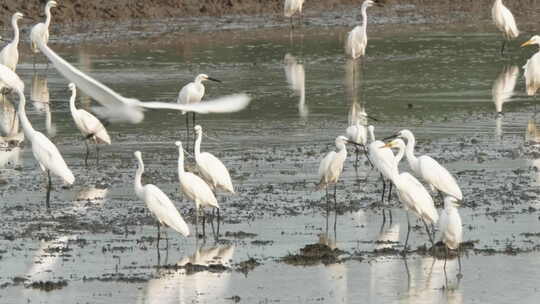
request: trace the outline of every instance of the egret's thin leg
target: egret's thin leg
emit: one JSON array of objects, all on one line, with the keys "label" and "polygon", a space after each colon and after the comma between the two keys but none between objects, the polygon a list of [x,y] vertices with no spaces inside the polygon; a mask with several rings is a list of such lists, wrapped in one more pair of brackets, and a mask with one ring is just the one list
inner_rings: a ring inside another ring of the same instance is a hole
[{"label": "egret's thin leg", "polygon": [[501,50],[501,57],[504,57],[504,51],[506,43],[506,39],[503,39]]},{"label": "egret's thin leg", "polygon": [[458,276],[461,276],[462,272],[461,271],[461,246],[460,244],[457,250],[458,258],[459,272]]},{"label": "egret's thin leg", "polygon": [[444,266],[443,266],[445,274],[446,276],[446,266],[447,260],[449,253],[448,247],[445,244],[445,253]]},{"label": "egret's thin leg", "polygon": [[160,223],[158,219],[157,224],[157,243],[156,247],[159,252],[160,233]]},{"label": "egret's thin leg", "polygon": [[337,234],[337,216],[338,212],[337,207],[337,199],[336,195],[337,189],[337,184],[336,182],[334,189],[334,209],[335,214],[334,223],[334,233]]},{"label": "egret's thin leg", "polygon": [[217,238],[219,238],[220,234],[220,208],[217,208]]},{"label": "egret's thin leg", "polygon": [[85,138],[84,143],[85,141],[86,150],[85,163],[85,167],[88,167],[88,159],[90,151],[89,149],[88,142]]},{"label": "egret's thin leg", "polygon": [[99,146],[96,141],[96,166],[99,166]]},{"label": "egret's thin leg", "polygon": [[213,222],[214,216],[214,210],[212,210],[212,217],[210,219],[210,223],[212,231],[212,233],[214,237],[215,240],[217,241],[216,231],[215,230]]},{"label": "egret's thin leg", "polygon": [[167,260],[168,256],[169,242],[168,235],[167,231],[165,231],[166,248],[167,255],[166,258]]},{"label": "egret's thin leg", "polygon": [[46,169],[48,182],[47,186],[46,199],[46,208],[49,209],[50,207],[50,194],[52,186],[52,182],[49,169],[48,171]]},{"label": "egret's thin leg", "polygon": [[409,238],[411,228],[409,216],[408,211],[406,211],[407,221],[408,228],[407,232],[406,239],[404,246],[404,249],[403,249],[406,254],[407,250],[407,246]]},{"label": "egret's thin leg", "polygon": [[391,200],[391,197],[393,185],[393,184],[390,180],[389,184],[390,183],[388,196],[387,200],[388,204]]},{"label": "egret's thin leg", "polygon": [[329,222],[328,224],[329,218],[329,202],[328,187],[325,187],[326,195],[326,230],[326,234],[328,234],[328,230]]},{"label": "egret's thin leg", "polygon": [[423,218],[422,217],[422,222],[423,222],[430,241],[432,245],[433,247],[434,245],[434,243],[433,238],[431,234],[427,225],[427,224]]},{"label": "egret's thin leg", "polygon": [[384,204],[384,200],[385,194],[386,184],[383,176],[381,173],[381,178],[383,185],[382,193],[381,198],[381,204]]},{"label": "egret's thin leg", "polygon": [[391,207],[390,209],[389,207],[388,211],[390,222],[391,225],[393,221],[393,220]]},{"label": "egret's thin leg", "polygon": [[205,232],[205,227],[206,215],[203,209],[202,215],[203,219],[202,224],[203,237],[206,237]]},{"label": "egret's thin leg", "polygon": [[197,240],[199,236],[198,233],[198,226],[199,210],[197,206],[196,208],[195,215],[196,213],[195,220],[195,226],[196,232],[195,236]]}]

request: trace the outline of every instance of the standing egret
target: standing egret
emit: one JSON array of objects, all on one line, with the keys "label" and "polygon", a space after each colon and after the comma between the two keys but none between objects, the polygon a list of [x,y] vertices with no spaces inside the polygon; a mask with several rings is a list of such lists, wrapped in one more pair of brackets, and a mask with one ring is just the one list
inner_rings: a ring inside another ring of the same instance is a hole
[{"label": "standing egret", "polygon": [[[195,144],[195,160],[200,174],[214,192],[218,189],[221,189],[232,194],[235,194],[230,175],[224,164],[216,157],[212,154],[207,152],[201,152],[200,149],[202,138],[202,127],[198,125],[194,127],[197,138]],[[220,208],[217,208],[217,233],[219,237]]]},{"label": "standing egret", "polygon": [[89,153],[89,147],[87,141],[89,139],[93,141],[96,145],[97,159],[99,163],[99,144],[106,144],[110,145],[111,141],[110,137],[105,127],[95,116],[83,109],[78,109],[75,107],[76,91],[76,87],[74,83],[70,83],[68,86],[72,93],[69,103],[70,107],[71,114],[76,125],[79,130],[83,135],[86,146],[86,153],[85,162],[86,166]]},{"label": "standing egret", "polygon": [[300,15],[302,19],[303,17],[302,8],[305,0],[285,0],[284,5],[284,16],[288,18],[290,18],[291,25],[292,27],[292,18],[294,14],[298,12]]},{"label": "standing egret", "polygon": [[[184,153],[181,141],[175,143],[178,147],[179,152],[178,167],[178,175],[181,191],[191,200],[195,202],[196,208],[196,230],[198,226],[198,220],[200,209],[206,207],[219,208],[217,200],[209,185],[200,177],[190,172],[186,172],[184,169]],[[203,237],[205,234],[205,219],[204,210],[202,210],[203,214]]]},{"label": "standing egret", "polygon": [[158,234],[157,239],[157,248],[159,254],[160,228],[161,224],[172,228],[186,237],[190,235],[188,226],[177,209],[167,195],[156,186],[152,184],[147,184],[143,186],[141,181],[144,170],[144,164],[142,159],[142,155],[140,151],[137,151],[133,153],[138,161],[138,167],[136,171],[134,185],[135,193],[139,199],[143,200],[148,208],[157,218],[157,230]]},{"label": "standing egret", "polygon": [[15,90],[16,91],[24,92],[24,84],[22,80],[20,79],[18,75],[6,66],[2,64],[0,64],[0,90],[4,88],[11,89]]},{"label": "standing egret", "polygon": [[404,251],[406,252],[408,240],[411,228],[408,215],[408,210],[410,210],[420,218],[424,224],[427,233],[433,246],[433,239],[427,225],[429,222],[432,226],[438,221],[439,217],[430,194],[418,180],[410,174],[406,172],[400,174],[399,172],[398,165],[405,153],[405,144],[402,140],[398,138],[386,144],[385,147],[391,148],[396,147],[399,149],[395,158],[394,167],[391,178],[397,190],[399,199],[403,204],[404,209],[407,211],[408,229],[407,235],[404,247]]},{"label": "standing egret", "polygon": [[39,23],[33,26],[30,33],[31,46],[33,53],[39,53],[39,42],[46,44],[48,43],[49,35],[49,27],[51,19],[51,8],[56,7],[58,2],[54,1],[47,1],[45,8],[45,12],[46,18],[45,22]]},{"label": "standing egret", "polygon": [[23,92],[19,90],[16,90],[19,96],[19,101],[18,110],[19,120],[22,126],[26,138],[30,140],[32,144],[32,151],[42,170],[46,172],[48,180],[46,199],[46,207],[49,208],[50,194],[52,183],[50,173],[52,173],[62,178],[68,184],[73,184],[75,179],[71,171],[68,167],[57,148],[44,134],[38,131],[34,130],[25,113],[25,106],[26,100]]},{"label": "standing egret", "polygon": [[418,157],[414,156],[415,138],[412,132],[406,129],[399,131],[396,135],[407,140],[406,153],[408,163],[413,172],[419,176],[429,184],[432,190],[436,189],[444,194],[452,196],[459,200],[463,199],[462,191],[453,176],[449,173],[447,169],[440,165],[436,160],[429,156],[425,155]]},{"label": "standing egret", "polygon": [[[348,126],[346,130],[346,134],[349,140],[355,144],[357,144],[365,147],[365,146],[367,142],[367,129],[362,123],[361,125],[360,119],[356,119],[356,122],[352,125]],[[360,149],[359,151],[358,146],[354,146],[356,147],[355,154],[356,154],[355,165],[356,167],[359,160],[359,155]]]},{"label": "standing egret", "polygon": [[[439,229],[441,233],[441,241],[445,244],[446,252],[445,258],[444,269],[446,269],[446,260],[448,256],[448,249],[454,250],[459,249],[460,245],[462,241],[462,223],[460,215],[457,209],[459,205],[457,201],[454,197],[450,196],[445,196],[444,201],[444,209],[441,213],[439,224]],[[461,273],[461,268],[460,255],[458,251],[458,255],[459,269]]]},{"label": "standing egret", "polygon": [[513,15],[507,7],[503,5],[502,0],[495,0],[492,9],[492,19],[496,27],[502,32],[503,36],[503,41],[501,49],[501,56],[504,56],[504,51],[505,45],[507,40],[511,40],[516,38],[520,35]]},{"label": "standing egret", "polygon": [[18,61],[19,56],[18,49],[19,37],[19,33],[18,20],[22,19],[24,14],[17,12],[13,14],[11,21],[14,32],[13,40],[3,48],[0,52],[0,64],[3,64],[9,68],[15,72]]},{"label": "standing egret", "polygon": [[[526,82],[526,89],[529,96],[535,95],[539,87],[540,89],[540,48],[539,51],[532,56],[526,63],[523,67],[524,69],[524,75]],[[540,36],[536,35],[529,40],[522,44],[521,47],[536,44],[540,47]]]},{"label": "standing egret", "polygon": [[[205,74],[200,74],[196,76],[195,80],[182,87],[178,95],[177,99],[177,103],[182,104],[196,104],[200,103],[205,93],[205,87],[202,82],[208,80],[221,83],[219,79],[212,78]],[[186,116],[186,128],[189,128],[189,113]],[[193,112],[193,124],[195,124],[195,112]],[[185,114],[185,110],[181,113]]]},{"label": "standing egret", "polygon": [[361,7],[362,21],[362,25],[358,25],[351,30],[348,34],[345,49],[347,55],[354,59],[358,59],[360,57],[365,55],[365,50],[368,42],[367,35],[367,8],[373,6],[373,5],[382,6],[381,0],[367,0],[363,2]]}]

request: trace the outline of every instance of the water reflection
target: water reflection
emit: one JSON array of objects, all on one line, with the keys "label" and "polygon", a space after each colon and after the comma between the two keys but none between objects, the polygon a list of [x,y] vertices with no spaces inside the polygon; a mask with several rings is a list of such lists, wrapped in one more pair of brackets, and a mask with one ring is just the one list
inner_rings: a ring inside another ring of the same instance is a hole
[{"label": "water reflection", "polygon": [[98,207],[103,205],[105,201],[106,196],[109,190],[108,188],[101,188],[93,186],[89,186],[91,187],[86,187],[82,189],[76,194],[73,207],[74,211],[84,211],[91,206]]},{"label": "water reflection", "polygon": [[492,87],[492,99],[494,103],[497,115],[495,132],[497,137],[501,137],[503,133],[502,130],[502,124],[503,104],[509,101],[513,94],[519,72],[519,68],[515,65],[510,66],[505,66],[499,75],[495,80]]},{"label": "water reflection", "polygon": [[30,98],[33,102],[33,106],[40,112],[45,114],[45,126],[48,137],[54,137],[56,134],[56,126],[52,122],[52,117],[50,105],[50,97],[48,85],[47,75],[39,75],[37,72],[33,74],[32,80],[31,93]]},{"label": "water reflection", "polygon": [[0,169],[6,168],[9,167],[16,168],[20,168],[22,165],[22,159],[21,157],[22,153],[22,149],[21,147],[17,147],[7,148],[0,147]]},{"label": "water reflection", "polygon": [[5,148],[9,146],[19,146],[24,140],[24,133],[20,130],[19,126],[19,122],[15,107],[9,99],[7,95],[0,94],[0,146]]},{"label": "water reflection", "polygon": [[400,226],[398,223],[394,223],[390,225],[389,225],[385,228],[382,229],[376,241],[375,250],[379,250],[388,248],[392,248],[395,245],[399,243],[399,240]]},{"label": "water reflection", "polygon": [[308,108],[305,104],[305,72],[303,64],[298,64],[296,57],[292,56],[291,54],[287,53],[284,58],[284,66],[286,78],[291,90],[293,90],[295,94],[299,96],[298,108],[299,114],[301,118],[307,118],[309,112]]},{"label": "water reflection", "polygon": [[70,239],[74,239],[74,236],[62,236],[51,241],[42,241],[39,248],[34,255],[31,268],[29,270],[26,275],[29,283],[43,281],[43,282],[50,281],[56,281],[62,277],[55,272],[59,266],[59,262],[66,251],[68,251],[68,243]]}]

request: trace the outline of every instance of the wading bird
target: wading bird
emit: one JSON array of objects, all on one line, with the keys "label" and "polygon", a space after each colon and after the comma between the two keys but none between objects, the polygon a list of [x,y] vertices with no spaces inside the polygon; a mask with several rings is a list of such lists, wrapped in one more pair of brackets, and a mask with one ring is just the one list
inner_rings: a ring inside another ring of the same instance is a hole
[{"label": "wading bird", "polygon": [[203,237],[205,234],[205,222],[204,207],[219,208],[217,200],[209,185],[200,177],[190,172],[186,172],[184,169],[184,152],[181,141],[177,141],[175,144],[177,145],[179,151],[178,168],[178,175],[181,192],[191,200],[195,202],[196,210],[196,228],[197,230],[199,213],[202,208],[203,218]]},{"label": "wading bird", "polygon": [[30,33],[31,47],[33,52],[38,54],[39,50],[39,43],[47,44],[49,37],[49,27],[51,19],[51,8],[56,7],[58,3],[55,1],[47,1],[45,8],[45,12],[46,18],[45,22],[39,23],[33,26]]},{"label": "wading bird", "polygon": [[99,144],[111,144],[111,139],[105,127],[95,116],[83,109],[78,109],[75,107],[76,91],[76,87],[74,83],[70,83],[68,86],[72,93],[69,103],[71,114],[76,126],[83,135],[86,147],[85,165],[87,165],[87,161],[89,153],[89,148],[87,140],[92,140],[96,146],[97,159],[99,163]]},{"label": "wading bird", "polygon": [[22,19],[24,14],[17,12],[13,14],[11,21],[14,33],[13,40],[3,48],[0,52],[0,63],[8,67],[15,72],[18,61],[19,55],[18,49],[19,37],[19,33],[18,20]]},{"label": "wading bird", "polygon": [[507,7],[503,5],[502,0],[495,0],[492,9],[492,19],[496,27],[501,31],[503,36],[503,40],[501,50],[501,56],[505,55],[504,54],[505,43],[509,40],[515,39],[519,36],[519,32],[513,15]]},{"label": "wading bird", "polygon": [[164,109],[177,110],[185,112],[193,112],[201,114],[214,113],[227,113],[239,111],[245,108],[251,100],[249,96],[245,94],[236,94],[223,97],[217,99],[196,104],[184,104],[161,102],[142,102],[134,98],[126,98],[74,67],[50,49],[42,39],[37,41],[37,45],[53,64],[58,71],[62,75],[72,82],[76,84],[79,89],[102,105],[103,107],[93,108],[94,112],[99,116],[112,122],[126,121],[132,123],[140,123],[144,117],[143,111],[146,109]]},{"label": "wading bird", "polygon": [[[446,196],[444,199],[444,209],[441,213],[439,224],[439,229],[441,233],[441,240],[445,245],[446,251],[444,267],[446,270],[446,262],[448,255],[448,249],[453,250],[459,249],[460,245],[462,241],[462,223],[460,215],[457,208],[459,205],[457,201],[454,197],[450,196]],[[458,251],[459,272],[461,273],[461,267],[460,254]]]},{"label": "wading bird", "polygon": [[363,2],[361,7],[362,21],[362,25],[358,25],[351,30],[348,34],[345,49],[347,55],[354,59],[358,59],[360,57],[365,55],[365,51],[367,44],[368,40],[367,35],[367,8],[373,6],[373,5],[382,6],[381,0],[367,0]]},{"label": "wading bird", "polygon": [[[532,56],[526,63],[523,67],[524,69],[524,75],[526,82],[526,89],[529,96],[535,95],[539,87],[540,89],[540,48],[539,51]],[[536,44],[540,47],[540,36],[536,35],[529,40],[522,44],[521,47]]]},{"label": "wading bird", "polygon": [[411,226],[409,220],[408,211],[410,210],[420,218],[424,224],[427,233],[432,244],[434,245],[432,236],[428,228],[427,223],[433,225],[438,221],[439,217],[431,196],[421,183],[417,179],[407,172],[399,173],[398,165],[405,153],[405,144],[402,140],[398,138],[386,144],[385,147],[392,148],[396,147],[399,149],[395,158],[394,167],[391,178],[397,190],[399,199],[403,204],[404,209],[407,211],[408,230],[404,247],[404,252],[406,252]]},{"label": "wading bird", "polygon": [[413,172],[419,176],[429,184],[432,190],[436,189],[444,194],[452,196],[458,200],[462,200],[463,198],[462,191],[454,178],[446,169],[430,156],[424,155],[417,157],[414,154],[415,142],[415,138],[412,132],[405,129],[397,133],[396,136],[407,140],[406,153],[408,163]]},{"label": "wading bird", "polygon": [[[200,74],[196,76],[193,82],[188,83],[187,85],[183,86],[178,95],[177,99],[177,103],[186,105],[187,104],[196,104],[200,103],[205,93],[205,87],[202,82],[205,81],[212,81],[221,83],[221,81],[217,79],[210,77],[205,74]],[[189,113],[186,117],[186,128],[189,128]],[[195,112],[193,112],[193,124],[195,124]],[[185,114],[185,111],[182,112]]]},{"label": "wading bird", "polygon": [[292,24],[292,18],[294,14],[298,12],[300,15],[302,19],[303,17],[302,8],[305,0],[285,0],[284,5],[284,16],[288,18],[290,18],[291,26]]},{"label": "wading bird", "polygon": [[[152,184],[147,184],[143,186],[141,181],[144,170],[144,164],[140,150],[133,153],[138,162],[138,167],[136,171],[134,185],[135,194],[139,199],[143,200],[148,208],[157,219],[157,248],[159,251],[160,231],[160,224],[170,227],[180,233],[185,237],[189,236],[189,228],[177,209],[167,195],[156,186]],[[167,248],[168,246],[168,238],[167,240]]]}]

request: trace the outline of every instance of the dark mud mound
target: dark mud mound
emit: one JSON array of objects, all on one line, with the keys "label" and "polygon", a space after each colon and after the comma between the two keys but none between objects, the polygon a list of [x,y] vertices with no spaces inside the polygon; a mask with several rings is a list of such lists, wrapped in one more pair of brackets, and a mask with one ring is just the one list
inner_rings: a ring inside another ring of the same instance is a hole
[{"label": "dark mud mound", "polygon": [[309,244],[300,250],[300,254],[290,254],[282,258],[282,261],[290,265],[299,266],[305,266],[316,265],[320,263],[325,265],[332,264],[340,262],[339,256],[346,252],[340,250],[336,248],[332,249],[332,248],[324,244],[315,243],[317,244]]}]

